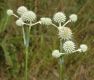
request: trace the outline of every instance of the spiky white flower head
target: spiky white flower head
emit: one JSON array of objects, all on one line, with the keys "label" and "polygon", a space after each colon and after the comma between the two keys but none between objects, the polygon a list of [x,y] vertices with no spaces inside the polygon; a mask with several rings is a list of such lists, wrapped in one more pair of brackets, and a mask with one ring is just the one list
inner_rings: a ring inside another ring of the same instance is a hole
[{"label": "spiky white flower head", "polygon": [[36,14],[32,11],[27,11],[26,13],[25,11],[21,17],[23,21],[34,22],[36,19]]},{"label": "spiky white flower head", "polygon": [[59,50],[55,50],[52,52],[52,56],[56,58],[59,58],[61,56],[61,52],[60,54]]},{"label": "spiky white flower head", "polygon": [[68,40],[72,38],[72,33],[71,29],[67,27],[61,27],[63,26],[59,27],[58,28],[59,32],[58,36],[59,34],[59,38],[66,40]]},{"label": "spiky white flower head", "polygon": [[81,52],[86,52],[88,48],[87,45],[83,44],[80,45]]},{"label": "spiky white flower head", "polygon": [[62,12],[58,12],[53,16],[53,20],[58,23],[61,23],[66,21],[66,17],[64,13]]},{"label": "spiky white flower head", "polygon": [[7,15],[11,16],[12,14],[13,16],[13,10],[9,9],[7,11]]},{"label": "spiky white flower head", "polygon": [[63,48],[66,53],[73,53],[75,50],[75,43],[71,41],[67,41],[63,44]]},{"label": "spiky white flower head", "polygon": [[23,13],[28,11],[26,7],[25,6],[21,6],[17,9],[17,13],[20,15],[24,14]]},{"label": "spiky white flower head", "polygon": [[77,20],[78,19],[76,14],[71,14],[69,17],[72,22],[76,22]]},{"label": "spiky white flower head", "polygon": [[41,24],[46,25],[51,25],[52,24],[52,20],[50,18],[46,18],[44,17],[40,19],[41,23]]},{"label": "spiky white flower head", "polygon": [[22,20],[21,18],[17,20],[16,23],[17,26],[23,26],[25,24]]}]

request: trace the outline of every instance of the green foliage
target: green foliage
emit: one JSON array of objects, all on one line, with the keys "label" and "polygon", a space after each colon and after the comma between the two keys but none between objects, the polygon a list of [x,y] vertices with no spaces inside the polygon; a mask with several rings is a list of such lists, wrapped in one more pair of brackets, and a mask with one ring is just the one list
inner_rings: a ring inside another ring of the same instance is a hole
[{"label": "green foliage", "polygon": [[7,25],[8,21],[9,23],[9,18],[6,13],[7,6],[6,4],[5,6],[6,2],[5,0],[1,0],[0,3],[0,33],[4,31],[6,29]]}]

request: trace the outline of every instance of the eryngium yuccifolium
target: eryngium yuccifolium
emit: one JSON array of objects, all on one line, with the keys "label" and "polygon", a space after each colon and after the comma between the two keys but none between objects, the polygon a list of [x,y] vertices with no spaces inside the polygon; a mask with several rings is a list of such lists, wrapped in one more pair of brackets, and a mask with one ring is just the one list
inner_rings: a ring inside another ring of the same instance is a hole
[{"label": "eryngium yuccifolium", "polygon": [[54,14],[53,19],[55,22],[60,23],[65,22],[66,21],[66,17],[64,13],[62,12],[56,12],[58,13]]},{"label": "eryngium yuccifolium", "polygon": [[59,58],[61,55],[59,51],[60,50],[55,50],[52,52],[52,56],[56,58]]},{"label": "eryngium yuccifolium", "polygon": [[34,22],[36,19],[36,14],[32,11],[27,11],[26,13],[25,11],[21,17],[23,21]]},{"label": "eryngium yuccifolium", "polygon": [[82,52],[86,52],[88,48],[87,45],[83,44],[82,45],[81,43],[80,48]]},{"label": "eryngium yuccifolium", "polygon": [[44,18],[46,17],[40,19],[41,23],[41,24],[46,25],[51,25],[52,24],[52,20],[49,18]]},{"label": "eryngium yuccifolium", "polygon": [[59,34],[59,38],[66,40],[68,40],[72,38],[72,32],[70,28],[66,27],[58,27],[59,32],[58,36]]},{"label": "eryngium yuccifolium", "polygon": [[67,41],[63,44],[63,48],[66,53],[73,53],[75,50],[75,43],[71,41]]},{"label": "eryngium yuccifolium", "polygon": [[11,16],[12,14],[13,16],[13,10],[9,9],[7,11],[7,15]]},{"label": "eryngium yuccifolium", "polygon": [[76,22],[77,20],[77,15],[75,14],[71,14],[69,17],[72,22]]},{"label": "eryngium yuccifolium", "polygon": [[20,15],[24,14],[23,13],[28,11],[26,7],[22,6],[21,6],[17,9],[17,13]]},{"label": "eryngium yuccifolium", "polygon": [[25,23],[21,20],[23,19],[19,19],[16,21],[16,25],[19,26],[23,26]]}]

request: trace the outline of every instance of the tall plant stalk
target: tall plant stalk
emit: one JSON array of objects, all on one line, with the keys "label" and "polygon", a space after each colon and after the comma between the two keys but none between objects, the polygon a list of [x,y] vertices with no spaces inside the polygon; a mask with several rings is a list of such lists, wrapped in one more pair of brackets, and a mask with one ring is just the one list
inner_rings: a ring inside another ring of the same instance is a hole
[{"label": "tall plant stalk", "polygon": [[25,32],[24,27],[22,27],[23,32],[23,36],[25,49],[25,80],[28,80],[28,61],[29,49],[29,45],[30,33],[30,26],[29,28],[27,27]]},{"label": "tall plant stalk", "polygon": [[25,80],[28,80],[28,56],[29,52],[28,47],[26,47],[25,52]]},{"label": "tall plant stalk", "polygon": [[[64,80],[64,60],[62,55],[59,60],[60,62],[59,61],[60,69],[60,75],[59,76],[60,80]],[[60,52],[62,52],[62,45],[63,47],[62,43],[62,39],[60,39]]]}]

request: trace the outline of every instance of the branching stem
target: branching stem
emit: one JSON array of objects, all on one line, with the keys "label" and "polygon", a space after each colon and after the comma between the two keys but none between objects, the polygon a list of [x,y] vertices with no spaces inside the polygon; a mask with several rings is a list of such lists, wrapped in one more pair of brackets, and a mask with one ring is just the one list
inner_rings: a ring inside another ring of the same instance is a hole
[{"label": "branching stem", "polygon": [[64,27],[70,22],[71,22],[70,18],[62,27]]}]

